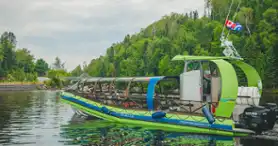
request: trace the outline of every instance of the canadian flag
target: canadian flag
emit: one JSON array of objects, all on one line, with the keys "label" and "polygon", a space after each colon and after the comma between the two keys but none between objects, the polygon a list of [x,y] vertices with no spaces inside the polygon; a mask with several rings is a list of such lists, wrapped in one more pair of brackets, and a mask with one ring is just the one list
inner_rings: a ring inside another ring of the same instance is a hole
[{"label": "canadian flag", "polygon": [[226,26],[229,28],[234,29],[235,28],[237,24],[229,20],[226,20],[225,25]]}]

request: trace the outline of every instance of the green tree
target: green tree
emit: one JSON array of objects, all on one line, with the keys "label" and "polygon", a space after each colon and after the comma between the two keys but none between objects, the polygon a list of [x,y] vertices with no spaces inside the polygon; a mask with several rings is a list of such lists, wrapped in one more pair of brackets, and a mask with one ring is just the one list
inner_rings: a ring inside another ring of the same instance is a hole
[{"label": "green tree", "polygon": [[76,68],[71,71],[71,75],[74,76],[80,76],[83,72],[80,65],[79,64]]},{"label": "green tree", "polygon": [[1,37],[0,39],[2,44],[4,41],[8,41],[8,42],[12,44],[10,45],[16,46],[16,41],[17,43],[16,38],[16,37],[14,33],[12,32],[4,32],[1,36]]},{"label": "green tree", "polygon": [[66,69],[64,67],[65,63],[62,63],[61,59],[58,57],[57,58],[56,56],[55,61],[53,64],[53,69],[64,69],[62,70]]},{"label": "green tree", "polygon": [[35,71],[37,72],[38,76],[45,76],[48,70],[49,70],[48,63],[44,60],[41,58],[37,60],[35,64]]},{"label": "green tree", "polygon": [[[34,57],[31,53],[27,48],[20,49],[16,49],[16,43],[17,43],[15,34],[12,32],[5,32],[1,35],[0,40],[0,80],[3,81],[36,81],[37,79],[37,74],[42,72],[38,70],[43,69],[43,67],[39,67],[40,61],[38,62],[37,67],[34,61]],[[47,64],[44,60],[42,64]],[[44,74],[47,71],[47,70],[44,70]],[[44,67],[44,68],[45,69],[48,67]]]},{"label": "green tree", "polygon": [[16,59],[15,52],[14,53],[16,43],[16,39],[15,35],[11,32],[5,32],[1,35],[0,42],[0,77],[5,77],[9,72],[10,71],[14,68],[16,63]]},{"label": "green tree", "polygon": [[20,49],[16,50],[16,54],[17,68],[23,68],[24,72],[29,73],[30,73],[34,72],[35,66],[33,60],[34,62],[34,56],[30,54],[30,51],[28,49],[24,48],[22,49]]}]

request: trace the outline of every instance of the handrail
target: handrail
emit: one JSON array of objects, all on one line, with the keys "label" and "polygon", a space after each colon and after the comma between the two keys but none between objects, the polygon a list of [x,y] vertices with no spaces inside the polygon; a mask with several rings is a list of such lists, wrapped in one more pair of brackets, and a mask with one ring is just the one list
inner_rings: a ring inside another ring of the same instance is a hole
[{"label": "handrail", "polygon": [[[145,101],[148,101],[144,98],[132,98],[134,99],[128,98],[108,98],[107,96],[92,98],[87,95],[84,93],[80,93],[72,92],[72,94],[78,95],[87,99],[101,103],[104,105],[115,106],[119,106],[117,107],[125,106],[123,107],[124,109],[122,110],[130,109],[128,110],[137,109],[146,110],[146,112],[150,112],[151,111],[147,111],[147,106],[144,106],[144,104],[148,103]],[[179,100],[162,98],[158,98],[153,101],[156,103],[157,103],[154,110],[159,110],[158,105],[163,106],[167,106],[169,111],[171,112],[175,112],[175,110],[172,110],[168,108],[171,106],[179,106],[185,109],[184,110],[182,113],[184,112],[192,114],[197,114],[197,115],[201,114],[201,109],[203,106],[216,107],[217,102],[209,102],[199,101],[183,100]],[[166,104],[160,104],[164,102],[166,102]],[[186,107],[190,107],[188,109],[184,108]],[[196,105],[197,104],[201,105],[200,106]],[[109,104],[109,100],[111,104]],[[197,108],[192,108],[195,107]]]}]

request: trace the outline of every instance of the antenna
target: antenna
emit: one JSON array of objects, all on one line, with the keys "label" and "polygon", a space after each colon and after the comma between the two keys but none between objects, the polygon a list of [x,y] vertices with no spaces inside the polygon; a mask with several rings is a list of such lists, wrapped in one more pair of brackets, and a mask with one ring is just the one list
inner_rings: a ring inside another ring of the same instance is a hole
[{"label": "antenna", "polygon": [[[236,58],[241,59],[241,57],[233,45],[232,41],[229,41],[228,38],[230,31],[230,29],[226,37],[224,36],[224,32],[225,26],[229,17],[232,7],[232,6],[234,2],[234,0],[232,0],[231,5],[230,3],[229,11],[226,17],[224,25],[222,31],[220,39],[221,43],[221,47],[222,47],[226,48],[223,50],[223,54],[228,57]],[[238,10],[240,6],[241,2],[242,1],[240,1],[237,6],[236,10]],[[237,15],[237,12],[236,12],[233,17],[233,21]]]},{"label": "antenna", "polygon": [[220,42],[221,40],[221,47],[225,47],[224,51],[223,49],[223,54],[228,57],[237,58],[239,58],[240,60],[241,57],[233,45],[232,41],[229,41],[228,38],[225,38],[224,35],[221,35]]}]

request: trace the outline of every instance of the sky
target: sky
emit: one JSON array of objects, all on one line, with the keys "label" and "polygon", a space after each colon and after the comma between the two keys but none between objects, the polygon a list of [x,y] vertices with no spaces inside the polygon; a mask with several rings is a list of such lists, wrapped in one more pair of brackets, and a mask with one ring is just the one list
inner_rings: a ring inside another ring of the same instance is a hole
[{"label": "sky", "polygon": [[203,12],[204,4],[204,0],[0,0],[0,33],[7,31],[13,32],[17,38],[17,48],[28,48],[36,59],[42,58],[50,64],[54,62],[55,57],[58,56],[65,64],[66,69],[70,71],[80,64],[84,62],[90,63],[91,59],[99,57],[101,55],[105,55],[106,49],[114,43],[122,41],[125,35],[139,32],[141,28],[145,28],[150,24],[158,20],[163,16],[172,12],[183,13],[198,9],[200,16]]}]

